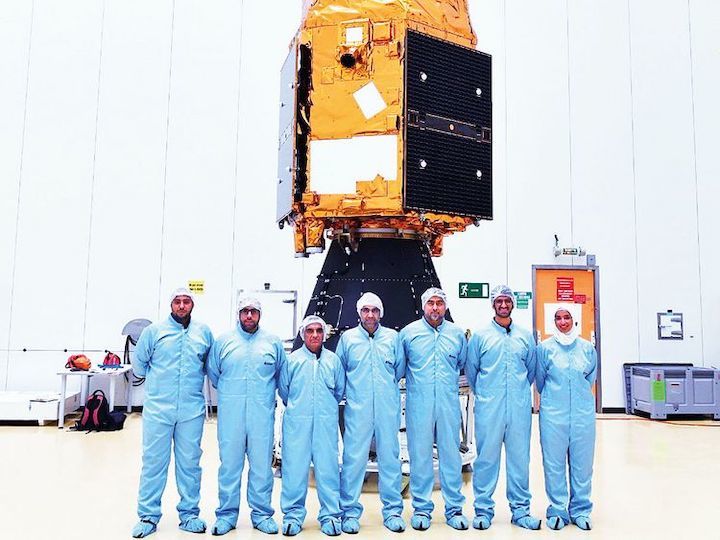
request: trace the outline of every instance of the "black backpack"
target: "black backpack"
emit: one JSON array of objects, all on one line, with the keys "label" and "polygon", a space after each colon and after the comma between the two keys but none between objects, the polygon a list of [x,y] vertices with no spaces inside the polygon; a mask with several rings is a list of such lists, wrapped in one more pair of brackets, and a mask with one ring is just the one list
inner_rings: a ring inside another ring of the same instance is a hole
[{"label": "black backpack", "polygon": [[113,431],[122,429],[126,416],[123,412],[110,412],[107,398],[102,390],[95,390],[88,398],[80,420],[76,422],[75,430],[82,431]]}]

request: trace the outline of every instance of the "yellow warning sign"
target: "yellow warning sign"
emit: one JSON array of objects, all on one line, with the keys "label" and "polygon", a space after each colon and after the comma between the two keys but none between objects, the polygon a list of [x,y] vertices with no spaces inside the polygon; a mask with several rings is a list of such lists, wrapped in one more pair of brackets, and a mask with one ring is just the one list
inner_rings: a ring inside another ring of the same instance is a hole
[{"label": "yellow warning sign", "polygon": [[188,283],[188,288],[192,293],[197,294],[204,294],[205,288],[205,284],[204,280],[189,280]]}]

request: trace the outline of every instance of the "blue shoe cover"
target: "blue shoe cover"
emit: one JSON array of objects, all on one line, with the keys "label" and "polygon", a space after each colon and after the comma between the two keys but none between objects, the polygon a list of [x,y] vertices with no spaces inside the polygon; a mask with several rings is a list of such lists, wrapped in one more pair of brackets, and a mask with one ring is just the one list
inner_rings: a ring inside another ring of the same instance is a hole
[{"label": "blue shoe cover", "polygon": [[294,536],[300,533],[301,529],[300,525],[294,522],[284,522],[282,528],[282,534],[285,536]]},{"label": "blue shoe cover", "polygon": [[467,530],[469,526],[467,518],[461,513],[459,513],[446,520],[447,524],[453,528],[457,530]]},{"label": "blue shoe cover", "polygon": [[549,528],[553,530],[561,530],[566,525],[564,521],[561,517],[557,516],[552,516],[547,519],[547,523]]},{"label": "blue shoe cover", "polygon": [[473,520],[472,526],[476,529],[481,530],[486,530],[490,528],[491,524],[490,519],[486,516],[476,516]]},{"label": "blue shoe cover", "polygon": [[269,517],[252,526],[256,529],[266,534],[277,534],[279,529],[277,524],[272,517]]},{"label": "blue shoe cover", "polygon": [[512,523],[518,526],[526,529],[535,530],[539,530],[541,527],[541,520],[538,519],[530,515],[526,515],[519,518],[512,520]]},{"label": "blue shoe cover", "polygon": [[429,515],[422,513],[414,513],[411,519],[411,525],[413,529],[423,531],[421,530],[426,530],[430,527],[431,519]]},{"label": "blue shoe cover", "polygon": [[341,524],[339,519],[326,519],[321,525],[321,532],[328,536],[337,536],[341,534],[342,530]]},{"label": "blue shoe cover", "polygon": [[205,521],[196,516],[187,519],[181,522],[179,526],[180,529],[188,532],[197,533],[204,533],[207,527]]},{"label": "blue shoe cover", "polygon": [[342,532],[349,534],[358,534],[360,526],[358,519],[351,517],[342,519]]},{"label": "blue shoe cover", "polygon": [[227,533],[232,530],[236,528],[227,521],[223,519],[217,519],[215,523],[212,528],[212,535],[219,536],[227,534]]},{"label": "blue shoe cover", "polygon": [[402,517],[397,515],[392,515],[394,516],[390,516],[384,520],[384,525],[389,531],[400,533],[405,531],[406,524]]},{"label": "blue shoe cover", "polygon": [[143,538],[155,532],[157,528],[156,524],[150,521],[145,520],[141,520],[133,527],[132,534],[132,538]]},{"label": "blue shoe cover", "polygon": [[585,516],[580,516],[576,518],[575,517],[574,522],[580,529],[588,531],[592,529],[592,523],[589,517]]}]

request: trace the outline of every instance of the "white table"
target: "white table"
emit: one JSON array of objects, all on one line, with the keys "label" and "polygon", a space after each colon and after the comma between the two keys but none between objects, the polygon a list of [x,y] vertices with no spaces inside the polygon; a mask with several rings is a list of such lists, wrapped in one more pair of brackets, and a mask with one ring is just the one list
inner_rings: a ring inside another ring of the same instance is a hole
[{"label": "white table", "polygon": [[[68,376],[81,376],[81,405],[84,406],[88,397],[89,379],[94,376],[107,376],[110,380],[110,386],[108,399],[110,411],[114,409],[116,382],[119,378],[132,373],[132,368],[130,364],[123,364],[118,368],[110,368],[94,367],[87,371],[72,371],[69,369],[63,369],[57,372],[61,379],[61,384],[58,420],[58,429],[64,428],[65,406],[67,379]],[[132,380],[129,380],[126,385],[126,409],[129,414],[132,409]]]}]

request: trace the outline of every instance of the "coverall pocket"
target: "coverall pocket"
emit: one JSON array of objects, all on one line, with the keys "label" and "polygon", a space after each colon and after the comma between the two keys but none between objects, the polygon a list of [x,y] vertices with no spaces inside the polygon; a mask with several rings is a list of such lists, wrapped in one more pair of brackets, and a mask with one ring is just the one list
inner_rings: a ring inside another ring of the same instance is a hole
[{"label": "coverall pocket", "polygon": [[388,371],[390,373],[394,375],[395,372],[394,363],[392,360],[387,360],[387,358],[384,362],[385,367]]}]

